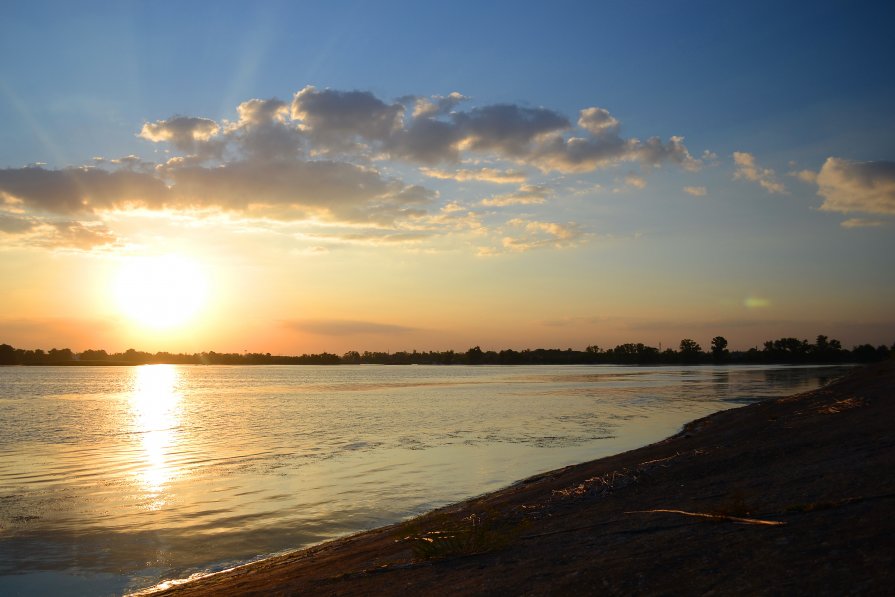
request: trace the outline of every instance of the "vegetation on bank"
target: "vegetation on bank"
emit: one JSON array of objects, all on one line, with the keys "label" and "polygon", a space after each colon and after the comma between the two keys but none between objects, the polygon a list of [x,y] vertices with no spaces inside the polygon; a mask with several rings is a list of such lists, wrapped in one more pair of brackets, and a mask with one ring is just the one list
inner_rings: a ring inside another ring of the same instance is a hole
[{"label": "vegetation on bank", "polygon": [[745,351],[730,351],[725,337],[716,336],[707,351],[692,339],[682,339],[677,350],[669,348],[664,350],[641,343],[626,343],[607,350],[593,344],[582,351],[570,349],[538,349],[486,351],[477,346],[462,352],[449,351],[347,352],[341,356],[329,353],[286,356],[267,353],[219,353],[212,351],[192,354],[160,352],[154,354],[133,349],[111,354],[103,350],[86,350],[77,354],[69,349],[32,350],[18,349],[6,344],[0,344],[0,365],[106,365],[167,364],[221,364],[244,365],[279,364],[296,365],[379,364],[397,365],[402,364],[530,365],[545,364],[613,364],[628,365],[716,364],[805,364],[866,363],[880,361],[895,357],[895,342],[891,347],[866,344],[844,349],[839,341],[819,334],[814,343],[794,338],[784,338],[765,342],[762,349],[755,347]]}]

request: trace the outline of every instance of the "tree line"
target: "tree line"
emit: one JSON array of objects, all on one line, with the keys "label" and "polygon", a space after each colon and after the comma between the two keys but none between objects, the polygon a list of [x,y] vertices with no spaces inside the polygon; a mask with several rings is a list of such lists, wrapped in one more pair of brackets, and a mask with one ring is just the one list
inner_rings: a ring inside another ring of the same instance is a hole
[{"label": "tree line", "polygon": [[104,350],[87,350],[77,353],[69,349],[32,350],[18,349],[6,344],[0,344],[0,365],[128,365],[147,364],[308,365],[369,364],[394,365],[424,364],[431,365],[519,365],[564,364],[668,365],[725,364],[822,364],[874,362],[895,357],[895,342],[891,347],[866,344],[847,349],[837,340],[819,334],[814,343],[789,337],[765,342],[762,349],[755,347],[745,351],[729,351],[727,339],[719,335],[712,339],[707,351],[691,338],[681,340],[677,349],[668,348],[664,350],[641,343],[628,343],[605,349],[593,344],[582,350],[565,349],[483,350],[477,345],[464,352],[447,351],[347,352],[342,355],[328,353],[304,354],[297,356],[273,355],[269,353],[218,353],[213,351],[189,354],[162,352],[152,353],[130,349],[120,353],[109,353]]}]

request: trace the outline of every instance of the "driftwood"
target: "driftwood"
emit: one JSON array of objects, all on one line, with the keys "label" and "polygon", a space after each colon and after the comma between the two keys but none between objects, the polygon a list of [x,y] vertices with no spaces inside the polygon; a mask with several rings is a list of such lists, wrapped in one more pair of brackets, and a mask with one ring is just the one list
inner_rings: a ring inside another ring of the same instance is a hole
[{"label": "driftwood", "polygon": [[786,522],[761,519],[746,518],[728,515],[685,511],[673,509],[653,509],[649,510],[627,511],[625,514],[656,513],[669,513],[712,520],[734,522],[744,524],[775,526],[779,526],[786,525]]}]

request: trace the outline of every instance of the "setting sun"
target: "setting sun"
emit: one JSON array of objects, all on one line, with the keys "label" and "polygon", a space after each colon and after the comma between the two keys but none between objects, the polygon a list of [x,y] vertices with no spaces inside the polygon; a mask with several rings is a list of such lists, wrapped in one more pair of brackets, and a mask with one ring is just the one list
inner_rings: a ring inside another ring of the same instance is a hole
[{"label": "setting sun", "polygon": [[175,255],[130,258],[123,262],[115,281],[114,296],[118,309],[134,322],[142,326],[157,329],[168,329],[189,323],[200,311],[205,304],[207,292],[206,276],[201,267],[194,261]]}]

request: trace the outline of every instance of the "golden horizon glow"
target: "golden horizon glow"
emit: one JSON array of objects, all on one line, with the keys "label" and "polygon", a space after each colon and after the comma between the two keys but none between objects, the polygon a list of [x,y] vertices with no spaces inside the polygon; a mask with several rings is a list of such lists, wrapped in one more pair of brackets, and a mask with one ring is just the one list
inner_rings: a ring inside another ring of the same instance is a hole
[{"label": "golden horizon glow", "polygon": [[171,255],[129,257],[123,261],[113,283],[113,299],[118,310],[137,326],[157,331],[166,331],[187,325],[194,321],[206,303],[208,292],[207,274],[196,261],[177,255]]}]

